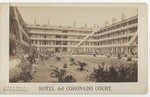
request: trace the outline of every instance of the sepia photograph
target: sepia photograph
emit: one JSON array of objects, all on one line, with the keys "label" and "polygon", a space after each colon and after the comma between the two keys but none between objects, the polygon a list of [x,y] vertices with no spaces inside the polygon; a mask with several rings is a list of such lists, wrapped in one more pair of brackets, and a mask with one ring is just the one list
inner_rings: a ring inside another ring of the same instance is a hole
[{"label": "sepia photograph", "polygon": [[55,7],[51,6],[45,7],[35,6],[37,7],[27,6],[11,6],[10,4],[9,11],[9,83],[38,83],[42,82],[55,83],[61,83],[65,82],[74,83],[83,83],[90,82],[94,83],[117,82],[138,82],[138,8],[134,7],[68,7]]},{"label": "sepia photograph", "polygon": [[145,3],[50,3],[36,4],[34,3],[30,4],[16,3],[12,4],[0,4],[0,33],[0,54],[0,94],[72,94],[140,94],[144,94],[148,93],[148,5]]}]

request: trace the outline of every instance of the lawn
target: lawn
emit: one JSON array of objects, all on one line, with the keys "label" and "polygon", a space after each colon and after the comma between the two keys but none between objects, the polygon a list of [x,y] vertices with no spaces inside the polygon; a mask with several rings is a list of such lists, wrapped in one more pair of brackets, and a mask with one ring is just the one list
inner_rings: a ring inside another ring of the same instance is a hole
[{"label": "lawn", "polygon": [[[29,82],[58,82],[58,79],[56,78],[51,77],[52,69],[56,67],[61,68],[62,68],[66,71],[66,75],[72,75],[76,80],[76,82],[88,82],[87,77],[92,73],[94,68],[98,68],[98,66],[104,64],[104,68],[107,69],[112,65],[117,68],[119,66],[123,64],[124,66],[128,66],[130,64],[134,62],[132,61],[127,61],[127,59],[108,58],[104,57],[88,57],[74,56],[75,61],[79,61],[87,63],[87,66],[84,67],[84,70],[80,71],[79,68],[81,66],[77,65],[69,65],[71,64],[69,60],[70,60],[70,58],[66,56],[64,56],[60,58],[62,59],[58,61],[56,58],[52,57],[51,56],[48,60],[44,60],[44,63],[42,63],[39,59],[39,61],[35,63],[37,64],[33,64],[33,69],[32,69],[34,72],[33,79]],[[17,67],[15,67],[11,69],[9,75],[10,73],[10,78],[15,75],[19,73],[17,72],[21,72],[20,71],[19,67],[15,66]],[[66,64],[66,68],[63,68],[64,64]]]}]

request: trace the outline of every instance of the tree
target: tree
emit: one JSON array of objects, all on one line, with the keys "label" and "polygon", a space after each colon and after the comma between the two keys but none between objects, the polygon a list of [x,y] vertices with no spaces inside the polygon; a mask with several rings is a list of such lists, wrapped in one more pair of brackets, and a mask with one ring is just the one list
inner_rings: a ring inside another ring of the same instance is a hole
[{"label": "tree", "polygon": [[58,67],[54,67],[52,70],[51,76],[57,78],[58,78],[59,83],[60,82],[63,82],[64,77],[66,73],[66,70],[64,69],[59,69]]},{"label": "tree", "polygon": [[107,81],[114,82],[118,81],[118,73],[114,67],[115,66],[111,66],[109,69],[109,80]]},{"label": "tree", "polygon": [[122,59],[121,54],[118,54],[118,59]]},{"label": "tree", "polygon": [[57,78],[58,78],[58,82],[75,82],[77,80],[71,75],[66,75],[66,70],[61,68],[56,67],[55,66],[52,70],[51,76]]},{"label": "tree", "polygon": [[80,71],[84,70],[84,67],[87,66],[87,63],[83,62],[78,61],[80,62],[78,62],[80,67],[79,69]]},{"label": "tree", "polygon": [[106,76],[104,73],[104,68],[99,65],[97,69],[95,68],[94,68],[92,73],[90,74],[89,79],[90,81],[101,82],[105,82],[104,77],[105,76]]}]

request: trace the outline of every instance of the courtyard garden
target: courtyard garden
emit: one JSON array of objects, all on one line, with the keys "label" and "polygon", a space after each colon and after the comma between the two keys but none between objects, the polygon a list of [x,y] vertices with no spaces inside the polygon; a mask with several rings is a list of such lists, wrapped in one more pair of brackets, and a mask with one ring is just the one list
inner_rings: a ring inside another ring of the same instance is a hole
[{"label": "courtyard garden", "polygon": [[[9,81],[12,82],[51,82],[55,83],[62,82],[137,82],[138,77],[137,72],[138,65],[137,60],[132,60],[132,58],[121,58],[107,57],[81,56],[66,56],[59,54],[54,54],[50,56],[44,55],[44,54],[39,57],[35,59],[29,57],[25,58],[23,58],[20,64],[15,66],[15,67],[10,69],[9,74]],[[34,61],[31,60],[33,59]]]}]

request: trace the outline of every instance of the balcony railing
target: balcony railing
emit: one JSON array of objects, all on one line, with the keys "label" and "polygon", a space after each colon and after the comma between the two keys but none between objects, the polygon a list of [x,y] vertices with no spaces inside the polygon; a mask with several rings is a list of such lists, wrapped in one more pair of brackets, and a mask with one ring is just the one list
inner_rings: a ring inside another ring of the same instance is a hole
[{"label": "balcony railing", "polygon": [[135,33],[133,33],[131,34],[123,35],[117,36],[106,38],[95,40],[88,40],[86,41],[93,42],[98,42],[108,40],[116,39],[120,38],[129,37],[135,35]]},{"label": "balcony railing", "polygon": [[116,29],[109,31],[104,32],[99,34],[95,34],[92,36],[99,36],[111,33],[116,32],[118,31],[127,29],[132,28],[138,26],[138,24],[136,23],[132,25],[130,25]]},{"label": "balcony railing", "polygon": [[101,48],[114,47],[124,47],[128,46],[127,43],[121,43],[123,44],[118,44],[108,45],[104,45],[92,46],[79,46],[83,48],[88,48],[86,47],[91,48]]},{"label": "balcony railing", "polygon": [[35,31],[30,31],[31,34],[43,34],[56,35],[67,35],[80,36],[85,36],[89,33],[85,34],[77,33],[64,33],[52,32],[46,32],[42,31],[44,32],[40,31],[42,32],[38,31],[37,32]]},{"label": "balcony railing", "polygon": [[[77,48],[102,48],[115,47],[127,47],[129,45],[127,43],[123,43],[121,44],[115,44],[111,45],[113,44],[109,45],[100,45],[96,46],[88,45],[89,46],[82,45],[79,47]],[[59,47],[63,47],[72,48],[76,48],[76,45],[36,45],[34,46],[41,47],[53,47],[51,48]]]},{"label": "balcony railing", "polygon": [[76,46],[74,45],[34,45],[37,47],[68,47],[71,48]]},{"label": "balcony railing", "polygon": [[62,30],[75,31],[93,31],[92,29],[88,29],[82,28],[84,29],[78,28],[74,28],[70,27],[69,29],[69,27],[65,27],[53,26],[44,26],[38,25],[40,26],[34,25],[29,25],[26,27],[31,28],[38,28],[45,29],[49,29]]},{"label": "balcony railing", "polygon": [[70,39],[66,38],[68,39],[58,38],[51,38],[53,39],[49,38],[29,38],[32,40],[47,40],[60,41],[81,41],[83,39]]}]

